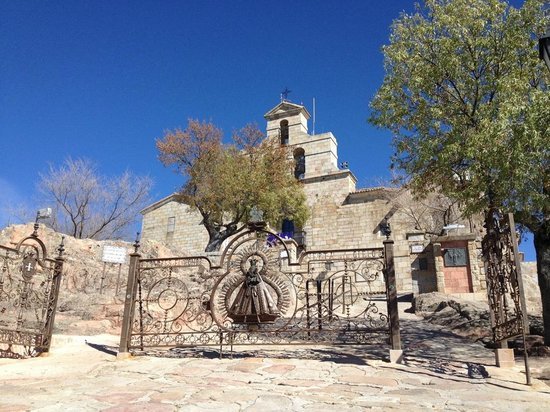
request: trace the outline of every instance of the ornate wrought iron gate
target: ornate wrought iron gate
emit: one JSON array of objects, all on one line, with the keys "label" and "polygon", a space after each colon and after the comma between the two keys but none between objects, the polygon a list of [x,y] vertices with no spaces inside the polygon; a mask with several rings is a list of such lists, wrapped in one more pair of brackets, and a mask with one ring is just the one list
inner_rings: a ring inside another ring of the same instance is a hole
[{"label": "ornate wrought iron gate", "polygon": [[488,287],[488,295],[492,318],[492,326],[494,341],[497,342],[523,335],[526,328],[526,313],[521,276],[521,268],[519,263],[514,221],[512,215],[502,216],[498,210],[491,210],[487,224],[487,233],[483,241],[483,249],[486,260],[486,275]]},{"label": "ornate wrought iron gate", "polygon": [[0,357],[20,358],[38,355],[49,350],[50,346],[63,264],[63,240],[58,249],[59,253],[55,259],[48,258],[45,245],[38,237],[36,227],[34,233],[30,236],[20,241],[15,248],[0,246]]},{"label": "ornate wrought iron gate", "polygon": [[120,347],[121,353],[152,348],[213,345],[336,343],[346,344],[391,343],[393,349],[400,349],[399,324],[392,251],[393,241],[385,241],[385,248],[310,251],[303,253],[295,260],[291,243],[257,225],[239,235],[225,249],[217,265],[205,256],[158,259],[141,259],[136,249],[131,258]]},{"label": "ornate wrought iron gate", "polygon": [[487,283],[488,298],[490,310],[493,336],[494,342],[506,349],[508,339],[519,337],[523,337],[525,367],[526,371],[527,383],[530,384],[530,376],[527,352],[525,348],[525,336],[529,328],[521,275],[521,269],[517,244],[514,219],[511,213],[503,217],[498,209],[493,209],[488,212],[485,225],[487,232],[483,240],[483,254],[486,262],[485,266]]}]

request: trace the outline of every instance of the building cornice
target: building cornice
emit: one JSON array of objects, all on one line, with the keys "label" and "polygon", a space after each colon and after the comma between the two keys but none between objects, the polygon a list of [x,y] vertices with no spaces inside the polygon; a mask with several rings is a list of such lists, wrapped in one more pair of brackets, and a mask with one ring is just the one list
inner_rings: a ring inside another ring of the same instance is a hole
[{"label": "building cornice", "polygon": [[464,234],[459,234],[445,235],[434,237],[432,238],[430,242],[433,243],[441,243],[455,241],[475,241],[477,238],[475,234],[471,233],[466,233]]},{"label": "building cornice", "polygon": [[322,175],[314,176],[301,179],[299,181],[305,184],[321,182],[329,180],[333,180],[350,177],[355,184],[358,181],[355,175],[349,170],[340,170],[338,171],[329,173]]},{"label": "building cornice", "polygon": [[301,105],[295,104],[287,101],[283,101],[269,111],[263,117],[268,120],[275,120],[281,118],[299,114],[303,114],[308,120],[311,116],[305,107]]}]

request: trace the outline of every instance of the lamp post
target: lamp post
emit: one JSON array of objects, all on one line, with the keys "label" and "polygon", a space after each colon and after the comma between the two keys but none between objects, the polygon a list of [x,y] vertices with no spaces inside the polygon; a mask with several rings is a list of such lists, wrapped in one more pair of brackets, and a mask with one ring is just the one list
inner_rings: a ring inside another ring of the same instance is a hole
[{"label": "lamp post", "polygon": [[549,70],[550,70],[550,28],[546,30],[546,34],[542,36],[539,40],[539,55],[540,59],[544,61],[546,64]]}]

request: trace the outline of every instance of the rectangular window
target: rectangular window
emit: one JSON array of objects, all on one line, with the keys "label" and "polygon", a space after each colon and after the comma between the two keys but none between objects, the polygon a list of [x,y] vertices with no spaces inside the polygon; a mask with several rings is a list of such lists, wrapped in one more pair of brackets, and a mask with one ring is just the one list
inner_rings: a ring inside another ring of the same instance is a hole
[{"label": "rectangular window", "polygon": [[168,218],[167,229],[167,233],[173,233],[175,230],[175,217],[170,217]]}]

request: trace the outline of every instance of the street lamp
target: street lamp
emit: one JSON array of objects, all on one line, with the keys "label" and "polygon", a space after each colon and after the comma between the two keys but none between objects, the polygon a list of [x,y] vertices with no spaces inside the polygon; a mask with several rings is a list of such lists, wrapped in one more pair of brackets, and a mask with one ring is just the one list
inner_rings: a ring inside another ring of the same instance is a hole
[{"label": "street lamp", "polygon": [[546,64],[549,70],[550,70],[550,28],[546,30],[546,34],[542,36],[539,40],[539,55],[540,59],[544,61]]}]

